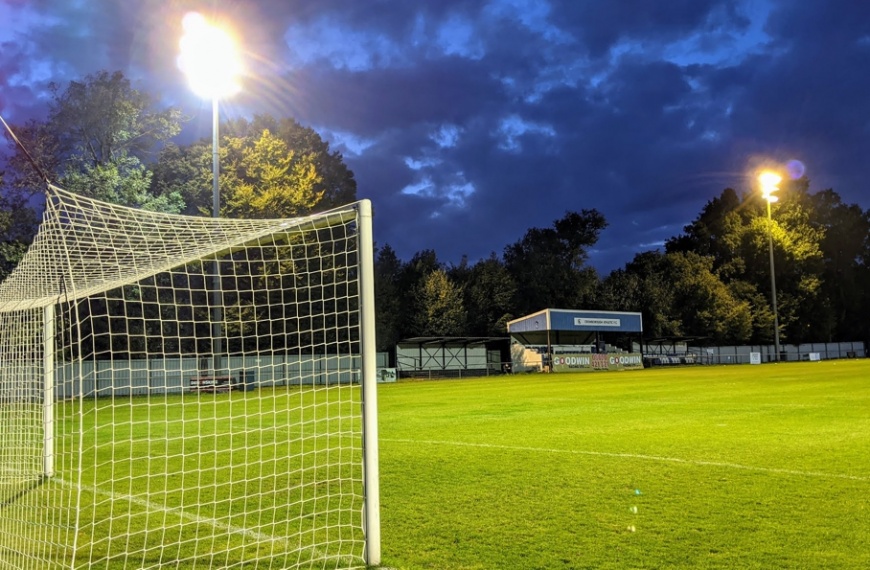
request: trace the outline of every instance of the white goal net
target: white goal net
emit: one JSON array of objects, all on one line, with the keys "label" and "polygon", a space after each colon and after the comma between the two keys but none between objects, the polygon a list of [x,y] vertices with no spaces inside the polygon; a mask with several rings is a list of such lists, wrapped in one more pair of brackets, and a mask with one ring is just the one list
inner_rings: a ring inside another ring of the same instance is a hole
[{"label": "white goal net", "polygon": [[41,228],[22,262],[0,286],[0,569],[357,568],[379,563],[380,554],[372,268],[371,210],[368,201],[305,218],[272,220],[229,220],[154,213],[85,199],[51,185]]}]

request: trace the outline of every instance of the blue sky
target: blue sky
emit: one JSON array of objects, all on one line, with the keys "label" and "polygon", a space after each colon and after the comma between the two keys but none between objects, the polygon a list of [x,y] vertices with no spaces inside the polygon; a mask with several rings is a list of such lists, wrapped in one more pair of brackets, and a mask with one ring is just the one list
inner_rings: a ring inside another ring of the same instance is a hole
[{"label": "blue sky", "polygon": [[567,210],[598,209],[610,222],[590,260],[603,274],[675,235],[726,187],[753,192],[755,171],[760,165],[802,161],[814,192],[832,187],[848,202],[870,207],[866,170],[870,133],[870,4],[848,0],[689,0],[655,1],[511,0],[265,0],[229,1],[1,0],[0,13],[0,114],[13,123],[44,116],[50,82],[61,84],[102,69],[123,71],[136,85],[189,114],[188,135],[210,137],[209,105],[191,94],[176,64],[181,17],[191,9],[230,22],[242,39],[248,71],[243,92],[221,105],[224,118],[269,113],[313,127],[341,153],[356,175],[359,195],[375,202],[375,241],[392,245],[405,260],[421,249],[434,249],[442,261],[456,263],[466,254],[473,261],[520,239],[529,226],[548,226]]}]

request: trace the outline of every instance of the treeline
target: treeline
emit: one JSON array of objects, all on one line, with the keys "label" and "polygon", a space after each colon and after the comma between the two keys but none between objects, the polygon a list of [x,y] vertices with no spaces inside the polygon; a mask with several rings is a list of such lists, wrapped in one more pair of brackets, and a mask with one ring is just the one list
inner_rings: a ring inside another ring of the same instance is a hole
[{"label": "treeline", "polygon": [[[784,183],[769,223],[765,203],[756,191],[741,194],[729,188],[705,205],[695,220],[658,250],[639,253],[623,268],[601,277],[588,263],[588,254],[607,225],[604,215],[594,210],[569,211],[546,228],[518,229],[518,241],[477,262],[443,263],[434,250],[424,250],[403,261],[387,243],[375,255],[378,347],[389,350],[399,339],[417,336],[504,336],[506,321],[548,307],[636,311],[643,312],[645,337],[686,336],[703,337],[713,344],[773,343],[768,238],[773,236],[781,342],[870,340],[870,212],[844,202],[833,189],[810,194],[806,178]],[[154,97],[133,88],[122,73],[100,72],[65,87],[55,86],[46,119],[13,126],[30,157],[10,140],[0,197],[0,280],[15,267],[35,234],[41,209],[36,198],[44,190],[43,174],[53,183],[86,196],[143,209],[197,215],[211,215],[211,138],[180,145],[175,142],[185,119],[176,108],[159,108]],[[265,116],[221,124],[221,215],[231,217],[291,217],[325,209],[356,200],[356,181],[340,155],[314,131],[291,120]]]},{"label": "treeline", "polygon": [[[41,213],[40,198],[45,189],[44,177],[56,185],[87,197],[147,210],[194,215],[212,215],[212,150],[211,137],[183,145],[175,143],[185,120],[178,108],[159,108],[153,96],[133,88],[123,73],[100,72],[68,85],[64,90],[54,84],[47,118],[12,126],[27,153],[9,138],[5,169],[0,175],[0,281],[15,267],[35,234]],[[291,120],[259,115],[252,120],[228,121],[220,125],[220,162],[221,216],[247,218],[294,217],[356,201],[356,181],[338,151],[332,151],[316,132]]]},{"label": "treeline", "polygon": [[607,225],[604,216],[593,209],[579,212],[568,212],[550,227],[529,229],[519,241],[506,247],[501,256],[494,254],[471,265],[466,259],[454,266],[440,263],[434,250],[419,252],[406,262],[400,261],[389,244],[378,249],[375,266],[375,283],[379,347],[386,351],[402,338],[418,336],[506,336],[506,322],[513,318],[548,307],[576,308],[589,307],[596,297],[599,280],[596,271],[588,265],[588,251],[597,242],[600,233]]},{"label": "treeline", "polygon": [[870,212],[846,203],[832,190],[809,194],[807,178],[785,182],[768,220],[765,202],[757,192],[739,194],[730,187],[705,205],[696,219],[664,244],[664,249],[639,253],[625,267],[600,278],[587,263],[587,253],[607,225],[604,216],[593,210],[567,213],[548,228],[530,228],[519,241],[475,264],[450,265],[439,262],[434,251],[423,251],[402,263],[387,244],[376,255],[376,290],[378,298],[379,343],[384,350],[403,337],[437,335],[504,335],[506,321],[547,307],[633,311],[642,313],[646,338],[684,336],[699,337],[712,344],[773,344],[774,328],[770,277],[769,238],[773,240],[781,342],[788,343],[870,340]]}]

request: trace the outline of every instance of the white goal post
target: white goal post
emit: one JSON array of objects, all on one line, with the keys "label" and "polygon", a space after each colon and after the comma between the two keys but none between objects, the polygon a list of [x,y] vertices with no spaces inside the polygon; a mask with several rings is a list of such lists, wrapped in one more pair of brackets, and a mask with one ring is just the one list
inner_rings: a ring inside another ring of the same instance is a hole
[{"label": "white goal post", "polygon": [[231,220],[149,212],[91,200],[50,185],[40,231],[20,264],[0,286],[0,569],[362,568],[380,563],[377,409],[371,205],[367,200],[323,213],[295,219]]}]

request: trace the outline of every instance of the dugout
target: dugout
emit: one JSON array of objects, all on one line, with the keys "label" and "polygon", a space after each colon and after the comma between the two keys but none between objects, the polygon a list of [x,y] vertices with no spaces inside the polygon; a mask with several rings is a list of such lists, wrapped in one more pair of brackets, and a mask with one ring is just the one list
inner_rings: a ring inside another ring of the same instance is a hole
[{"label": "dugout", "polygon": [[400,377],[447,377],[478,376],[502,373],[509,356],[509,339],[505,337],[464,337],[442,336],[424,336],[405,339],[398,342],[396,348],[396,357],[397,371]]},{"label": "dugout", "polygon": [[510,338],[512,368],[514,372],[543,371],[547,372],[609,370],[617,370],[643,367],[643,330],[641,313],[633,312],[570,310],[549,308],[508,322],[507,327]]},{"label": "dugout", "polygon": [[698,361],[695,354],[689,350],[689,345],[700,346],[709,341],[709,337],[699,336],[665,336],[665,337],[646,339],[643,345],[643,350],[645,365],[652,366],[694,364]]}]

